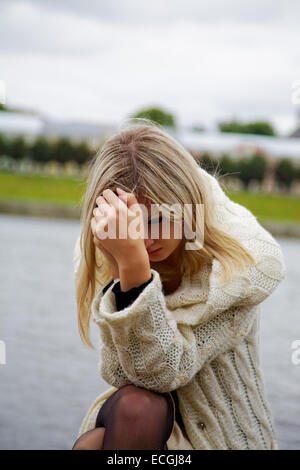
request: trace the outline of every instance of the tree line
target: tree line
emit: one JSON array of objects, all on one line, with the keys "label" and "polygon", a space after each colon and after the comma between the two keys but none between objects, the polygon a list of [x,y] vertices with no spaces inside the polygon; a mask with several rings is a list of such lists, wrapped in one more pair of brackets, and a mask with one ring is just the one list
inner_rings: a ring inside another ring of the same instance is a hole
[{"label": "tree line", "polygon": [[[211,173],[216,173],[219,175],[227,176],[238,179],[242,182],[245,189],[248,189],[250,184],[255,180],[259,185],[263,182],[267,175],[268,170],[268,160],[265,156],[256,154],[247,157],[243,156],[235,158],[230,157],[228,154],[224,154],[219,158],[213,158],[210,154],[205,152],[200,157],[196,159],[199,165]],[[288,158],[281,158],[272,164],[273,168],[272,169],[274,179],[282,189],[290,190],[293,183],[300,180],[300,164],[297,164],[292,160]]]},{"label": "tree line", "polygon": [[[261,120],[249,122],[242,122],[234,119],[232,120],[217,122],[218,131],[225,133],[233,133],[250,134],[272,136],[276,136],[276,131],[273,125],[269,122]],[[175,116],[171,113],[159,107],[151,107],[139,111],[132,116],[135,118],[147,118],[158,124],[175,129],[177,126],[177,121]],[[198,132],[201,132],[205,130],[205,126],[192,126],[191,130]]]},{"label": "tree line", "polygon": [[[55,161],[62,163],[73,161],[80,165],[87,163],[96,153],[85,140],[77,142],[72,141],[67,138],[49,139],[44,136],[40,136],[30,143],[22,135],[15,138],[0,134],[0,158],[4,156],[11,158],[16,161],[20,161],[26,158],[35,162],[44,163]],[[268,161],[266,157],[262,155],[258,155],[235,157],[225,154],[218,158],[213,157],[210,153],[205,152],[199,156],[194,155],[197,163],[210,172],[240,180],[245,188],[248,189],[251,182],[255,181],[260,184],[264,181],[268,171]],[[300,165],[288,158],[282,158],[277,161],[273,169],[275,181],[284,189],[290,190],[292,185],[296,181],[300,181]]]},{"label": "tree line", "polygon": [[17,160],[27,158],[34,161],[44,163],[55,160],[61,163],[64,163],[68,161],[74,161],[79,164],[85,163],[92,157],[95,152],[91,148],[87,141],[83,140],[78,142],[74,142],[67,138],[50,139],[44,136],[37,137],[34,141],[30,142],[22,136],[17,136],[15,138],[0,134],[0,156],[7,156]]}]

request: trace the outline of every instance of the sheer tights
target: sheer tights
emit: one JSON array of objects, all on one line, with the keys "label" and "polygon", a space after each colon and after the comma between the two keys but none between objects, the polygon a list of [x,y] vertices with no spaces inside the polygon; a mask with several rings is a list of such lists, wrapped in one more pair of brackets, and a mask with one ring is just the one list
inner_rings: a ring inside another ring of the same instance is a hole
[{"label": "sheer tights", "polygon": [[[173,407],[171,402],[165,395],[142,388],[138,387],[133,384],[127,384],[122,387],[112,394],[104,403],[101,407],[96,419],[96,424],[94,429],[83,434],[76,442],[73,448],[74,450],[81,449],[126,450],[138,449],[149,450],[162,450],[166,448],[165,444],[171,433],[173,425]],[[100,447],[101,438],[100,434],[104,427],[105,429],[102,443],[102,447]]]}]

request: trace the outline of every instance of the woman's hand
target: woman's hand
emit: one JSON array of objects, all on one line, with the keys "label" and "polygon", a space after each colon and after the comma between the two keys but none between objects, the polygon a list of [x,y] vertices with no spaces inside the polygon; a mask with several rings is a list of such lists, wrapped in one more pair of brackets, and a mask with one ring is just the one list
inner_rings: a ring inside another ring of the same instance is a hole
[{"label": "woman's hand", "polygon": [[132,260],[137,265],[146,262],[150,263],[144,241],[144,222],[143,211],[134,194],[118,191],[119,197],[109,189],[103,190],[103,196],[99,196],[96,201],[98,207],[94,209],[93,213],[94,217],[91,221],[92,229],[95,239],[100,243],[99,248],[106,250],[107,254],[112,263],[114,259],[118,267],[129,266]]},{"label": "woman's hand", "polygon": [[[99,240],[95,235],[96,217],[92,219],[91,227],[92,225],[92,232],[94,236],[93,241],[96,247],[98,247],[106,258],[110,264],[112,269],[112,275],[113,279],[116,279],[120,277],[119,274],[118,264],[117,263],[113,256],[104,248]],[[96,209],[94,209],[93,214],[96,215]]]}]

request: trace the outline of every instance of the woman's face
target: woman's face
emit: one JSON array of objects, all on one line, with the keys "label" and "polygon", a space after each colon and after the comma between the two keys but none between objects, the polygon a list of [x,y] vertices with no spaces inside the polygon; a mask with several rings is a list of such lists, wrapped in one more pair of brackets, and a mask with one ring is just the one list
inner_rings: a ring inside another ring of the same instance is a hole
[{"label": "woman's face", "polygon": [[[163,230],[162,213],[157,210],[153,211],[153,215],[151,217],[151,203],[150,203],[144,199],[140,199],[137,201],[147,207],[148,217],[145,221],[145,237],[144,242],[149,256],[149,260],[155,262],[166,261],[172,265],[177,265],[177,259],[180,248],[181,239],[175,238],[174,228],[175,224],[171,221],[168,221],[170,228],[170,234],[167,233],[163,239]],[[151,226],[153,230],[152,234],[153,238],[151,238]]]}]

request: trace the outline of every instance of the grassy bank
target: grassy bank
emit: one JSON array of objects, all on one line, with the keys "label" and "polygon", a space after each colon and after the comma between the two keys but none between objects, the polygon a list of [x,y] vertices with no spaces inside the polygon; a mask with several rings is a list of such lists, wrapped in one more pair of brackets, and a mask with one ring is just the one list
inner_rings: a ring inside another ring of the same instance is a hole
[{"label": "grassy bank", "polygon": [[85,183],[79,179],[69,177],[55,177],[40,175],[27,175],[4,172],[0,172],[0,199],[4,200],[36,202],[70,206],[78,205],[85,189]]},{"label": "grassy bank", "polygon": [[[85,184],[82,180],[74,178],[67,178],[53,177],[38,175],[24,175],[4,172],[0,172],[0,200],[44,203],[62,206],[78,206],[85,190]],[[270,194],[256,194],[244,192],[237,192],[233,193],[228,193],[229,197],[236,202],[241,204],[248,208],[261,220],[272,221],[276,221],[284,223],[300,223],[300,197],[295,196]]]},{"label": "grassy bank", "polygon": [[300,197],[298,196],[271,194],[256,194],[244,192],[237,192],[235,193],[228,193],[229,197],[236,202],[248,208],[259,220],[274,221],[285,223],[289,223],[300,224]]}]

